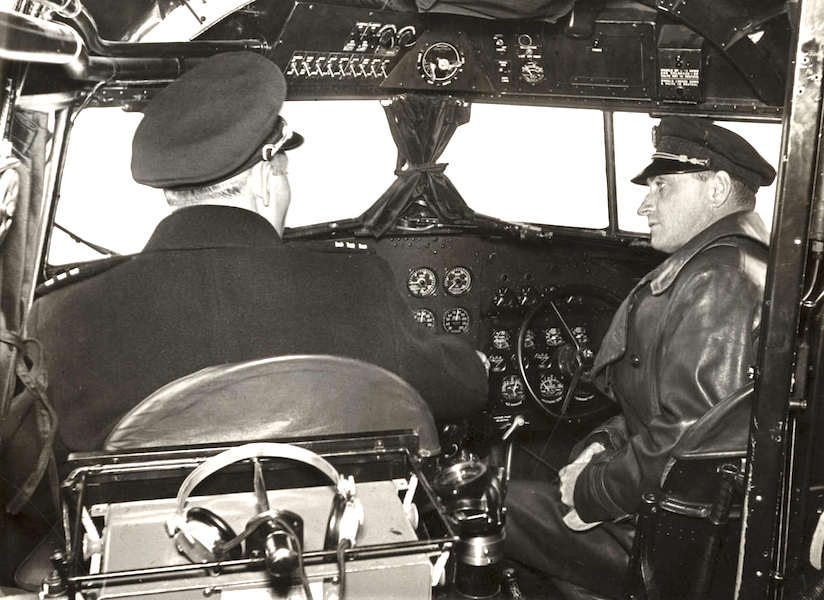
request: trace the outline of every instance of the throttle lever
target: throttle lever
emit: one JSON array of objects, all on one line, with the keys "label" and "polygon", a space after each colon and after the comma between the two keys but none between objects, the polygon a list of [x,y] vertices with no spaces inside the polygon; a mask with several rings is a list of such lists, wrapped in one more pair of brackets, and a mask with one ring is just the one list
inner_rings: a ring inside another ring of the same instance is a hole
[{"label": "throttle lever", "polygon": [[513,418],[511,425],[507,428],[501,439],[506,443],[504,472],[502,478],[502,495],[501,502],[502,506],[505,498],[508,485],[510,478],[514,448],[514,435],[516,431],[527,424],[526,420],[523,415],[519,414]]}]

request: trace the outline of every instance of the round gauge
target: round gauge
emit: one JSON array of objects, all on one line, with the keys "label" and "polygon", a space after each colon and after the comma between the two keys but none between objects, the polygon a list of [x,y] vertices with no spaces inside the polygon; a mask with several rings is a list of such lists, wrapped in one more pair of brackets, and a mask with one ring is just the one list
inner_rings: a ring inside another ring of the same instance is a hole
[{"label": "round gauge", "polygon": [[539,384],[539,391],[541,399],[547,403],[553,403],[560,400],[564,392],[564,386],[560,379],[556,376],[551,374],[546,375],[542,375]]},{"label": "round gauge", "polygon": [[535,354],[534,358],[536,362],[538,370],[546,370],[550,368],[551,364],[551,355],[546,352],[540,352]]},{"label": "round gauge", "polygon": [[501,394],[505,404],[508,406],[517,406],[521,404],[525,397],[525,388],[522,379],[517,375],[509,375],[502,380],[501,387]]},{"label": "round gauge", "polygon": [[544,69],[541,65],[534,61],[530,61],[523,64],[521,68],[521,76],[522,80],[531,85],[536,85],[544,80]]},{"label": "round gauge", "polygon": [[547,345],[551,347],[556,347],[560,346],[564,344],[564,340],[560,329],[556,327],[550,327],[544,331],[545,340]]},{"label": "round gauge", "polygon": [[416,297],[424,297],[432,295],[435,291],[437,286],[437,279],[434,271],[427,267],[419,267],[412,270],[409,275],[407,281],[407,287],[410,294]]},{"label": "round gauge", "polygon": [[413,313],[413,319],[419,324],[424,327],[429,328],[434,328],[435,324],[435,317],[434,313],[430,310],[426,308],[418,308]]},{"label": "round gauge", "polygon": [[499,354],[490,354],[488,358],[490,362],[490,370],[493,372],[502,372],[506,370],[507,363],[505,357]]},{"label": "round gauge", "polygon": [[450,333],[459,334],[465,333],[469,330],[470,318],[468,311],[462,307],[450,308],[444,313],[443,320],[443,326],[444,330]]},{"label": "round gauge", "polygon": [[583,345],[589,343],[589,338],[585,327],[581,326],[577,326],[572,328],[572,333],[578,343]]},{"label": "round gauge", "polygon": [[525,348],[535,348],[535,334],[533,330],[527,329],[524,335],[524,339],[523,343]]},{"label": "round gauge", "polygon": [[450,84],[462,69],[465,61],[460,51],[454,45],[444,42],[436,42],[418,54],[418,66],[421,74],[426,81],[432,85],[444,86]]},{"label": "round gauge", "polygon": [[511,336],[509,332],[505,330],[495,330],[492,334],[492,345],[495,349],[502,350],[509,349]]},{"label": "round gauge", "polygon": [[466,268],[459,265],[448,270],[445,275],[444,282],[444,287],[447,293],[453,296],[459,296],[465,294],[471,289],[472,281],[472,277],[470,271]]}]

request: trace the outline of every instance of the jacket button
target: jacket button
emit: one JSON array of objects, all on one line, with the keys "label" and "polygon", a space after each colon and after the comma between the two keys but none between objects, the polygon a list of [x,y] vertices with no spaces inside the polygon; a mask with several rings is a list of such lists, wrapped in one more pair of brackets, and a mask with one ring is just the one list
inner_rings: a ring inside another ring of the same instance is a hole
[{"label": "jacket button", "polygon": [[638,356],[633,354],[630,358],[630,362],[631,366],[635,368],[639,368],[641,364],[641,360]]}]

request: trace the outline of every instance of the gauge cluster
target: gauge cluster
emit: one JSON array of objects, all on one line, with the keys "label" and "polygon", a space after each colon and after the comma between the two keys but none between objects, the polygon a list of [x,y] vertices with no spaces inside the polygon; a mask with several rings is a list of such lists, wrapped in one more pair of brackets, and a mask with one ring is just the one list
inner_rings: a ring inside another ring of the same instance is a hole
[{"label": "gauge cluster", "polygon": [[[427,265],[420,265],[410,268],[406,281],[406,292],[412,298],[422,300],[437,299],[439,305],[443,303],[443,299],[460,299],[469,293],[473,284],[473,273],[468,267],[460,265],[449,266],[439,274],[434,267]],[[436,315],[436,310],[430,306],[420,306],[413,309],[412,318],[423,327],[433,329],[438,325],[445,333],[460,335],[469,333],[474,320],[468,307],[448,302],[440,316]]]}]

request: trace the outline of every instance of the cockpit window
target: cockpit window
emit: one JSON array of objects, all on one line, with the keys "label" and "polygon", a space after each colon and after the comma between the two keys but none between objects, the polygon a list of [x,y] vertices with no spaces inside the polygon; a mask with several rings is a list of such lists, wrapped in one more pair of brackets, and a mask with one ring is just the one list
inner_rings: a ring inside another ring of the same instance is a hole
[{"label": "cockpit window", "polygon": [[449,164],[445,172],[471,209],[504,220],[603,229],[608,223],[606,180],[603,141],[603,120],[601,111],[557,108],[474,104],[469,123],[458,128],[440,160]]},{"label": "cockpit window", "polygon": [[[638,113],[615,113],[614,118],[616,172],[618,207],[618,225],[622,231],[648,233],[647,220],[636,213],[647,191],[646,187],[633,184],[630,180],[635,176],[647,165],[654,150],[650,132],[657,121],[646,114]],[[781,124],[766,123],[723,122],[722,126],[739,134],[754,146],[758,152],[777,169],[780,150]],[[771,226],[776,186],[774,181],[771,186],[759,188],[756,198],[756,209],[767,227]]]}]

